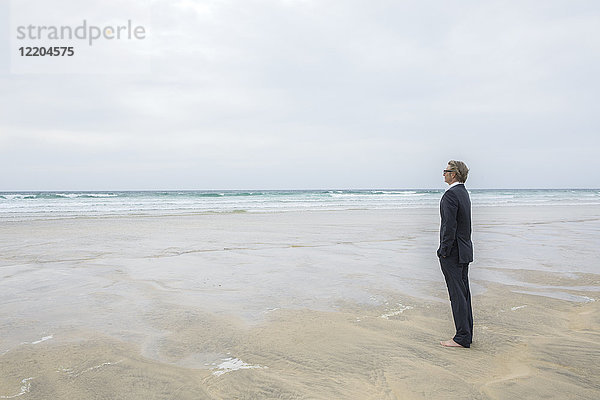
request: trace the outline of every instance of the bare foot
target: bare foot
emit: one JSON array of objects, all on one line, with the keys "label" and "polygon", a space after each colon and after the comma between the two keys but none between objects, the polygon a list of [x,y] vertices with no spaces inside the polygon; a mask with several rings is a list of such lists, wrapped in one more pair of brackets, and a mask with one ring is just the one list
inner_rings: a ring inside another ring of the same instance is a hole
[{"label": "bare foot", "polygon": [[456,347],[463,348],[465,347],[457,343],[452,339],[449,340],[445,341],[441,341],[440,344],[445,347]]}]

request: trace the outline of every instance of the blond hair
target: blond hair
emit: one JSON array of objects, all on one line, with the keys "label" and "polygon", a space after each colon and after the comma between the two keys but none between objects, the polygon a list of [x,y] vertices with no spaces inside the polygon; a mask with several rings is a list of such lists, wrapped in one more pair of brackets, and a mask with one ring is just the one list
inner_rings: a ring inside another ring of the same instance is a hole
[{"label": "blond hair", "polygon": [[448,161],[448,165],[452,171],[456,173],[456,177],[459,182],[462,183],[466,182],[468,176],[469,170],[469,169],[465,163],[461,161],[453,160]]}]

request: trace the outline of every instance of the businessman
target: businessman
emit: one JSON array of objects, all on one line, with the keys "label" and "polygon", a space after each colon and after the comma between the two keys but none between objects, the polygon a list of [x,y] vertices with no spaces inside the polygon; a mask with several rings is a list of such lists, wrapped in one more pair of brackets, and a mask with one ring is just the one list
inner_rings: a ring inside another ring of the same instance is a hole
[{"label": "businessman", "polygon": [[471,239],[471,206],[469,194],[464,186],[469,170],[463,161],[450,160],[443,173],[444,179],[449,186],[440,201],[441,224],[440,229],[440,245],[437,252],[448,289],[456,332],[452,339],[440,342],[442,346],[469,348],[472,342],[473,330],[473,320],[468,275],[469,263],[473,261],[473,247]]}]

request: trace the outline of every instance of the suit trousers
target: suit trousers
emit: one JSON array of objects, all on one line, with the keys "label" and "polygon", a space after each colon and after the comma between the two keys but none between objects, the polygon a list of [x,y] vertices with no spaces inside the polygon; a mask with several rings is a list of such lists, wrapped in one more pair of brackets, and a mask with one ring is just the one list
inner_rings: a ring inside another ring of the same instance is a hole
[{"label": "suit trousers", "polygon": [[468,276],[468,271],[469,263],[458,263],[458,252],[452,252],[449,256],[439,258],[442,271],[444,275],[448,290],[456,332],[453,340],[464,347],[470,347],[472,342],[473,330],[473,319],[471,303],[471,297]]}]

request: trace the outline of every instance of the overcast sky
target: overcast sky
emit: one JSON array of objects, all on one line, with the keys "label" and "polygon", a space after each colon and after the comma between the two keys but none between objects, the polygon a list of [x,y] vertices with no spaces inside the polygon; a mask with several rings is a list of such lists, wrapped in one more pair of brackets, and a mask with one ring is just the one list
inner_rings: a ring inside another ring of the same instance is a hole
[{"label": "overcast sky", "polygon": [[[116,20],[136,19],[140,5],[149,13],[148,42],[152,48],[139,57],[150,66],[150,72],[123,74],[10,74],[9,43],[14,34],[8,27],[11,16],[5,0],[0,7],[3,58],[0,62],[0,190],[278,189],[345,188],[444,188],[441,172],[449,159],[463,159],[472,170],[467,185],[473,188],[600,188],[600,1],[575,1],[229,0],[122,0],[109,16]],[[79,1],[90,9],[62,7],[63,0],[27,1],[64,13],[65,20],[106,21],[108,9],[96,6],[111,2]]]}]

